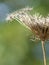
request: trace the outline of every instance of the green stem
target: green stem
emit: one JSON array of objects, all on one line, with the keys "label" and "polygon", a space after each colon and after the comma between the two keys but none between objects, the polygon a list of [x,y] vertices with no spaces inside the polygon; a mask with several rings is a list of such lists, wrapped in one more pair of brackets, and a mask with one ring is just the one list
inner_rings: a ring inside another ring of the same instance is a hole
[{"label": "green stem", "polygon": [[45,44],[43,40],[42,42],[42,49],[43,53],[44,65],[46,65],[46,59],[45,48],[44,44]]}]

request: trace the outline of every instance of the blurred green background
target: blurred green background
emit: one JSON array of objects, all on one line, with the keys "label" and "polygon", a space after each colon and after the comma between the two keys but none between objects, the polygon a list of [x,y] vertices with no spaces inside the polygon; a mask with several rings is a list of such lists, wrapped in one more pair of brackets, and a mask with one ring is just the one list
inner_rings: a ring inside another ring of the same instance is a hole
[{"label": "blurred green background", "polygon": [[[10,13],[18,9],[28,6],[33,6],[34,5],[33,2],[34,0],[0,0],[0,65],[43,65],[43,58],[42,51],[41,42],[39,41],[32,41],[30,40],[32,35],[34,34],[29,30],[23,26],[18,23],[18,21],[9,22],[11,21],[7,22],[4,21],[8,13]],[[47,64],[48,65],[49,65],[49,45],[47,41],[45,45],[46,50]],[[38,4],[36,0],[35,0],[36,2],[37,6]],[[39,0],[38,0],[39,3],[41,1]]]},{"label": "blurred green background", "polygon": [[[30,36],[32,35],[31,31],[30,31],[21,25],[16,21],[13,22],[6,23],[8,22],[6,22],[0,23],[0,65],[38,65],[38,63],[41,65],[42,64],[42,60],[39,60],[37,57],[37,56],[36,52],[38,51],[34,52],[35,51],[34,48],[35,47],[39,44],[30,40]],[[42,54],[42,53],[41,52],[41,54]]]}]

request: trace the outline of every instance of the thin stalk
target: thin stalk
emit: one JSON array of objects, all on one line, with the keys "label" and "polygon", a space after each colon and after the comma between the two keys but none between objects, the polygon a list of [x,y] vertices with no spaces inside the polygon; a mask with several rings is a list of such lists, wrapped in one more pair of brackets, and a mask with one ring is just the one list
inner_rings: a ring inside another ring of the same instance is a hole
[{"label": "thin stalk", "polygon": [[43,40],[42,43],[42,49],[43,53],[44,65],[46,65],[46,58],[45,49],[45,45],[44,47],[45,42]]}]

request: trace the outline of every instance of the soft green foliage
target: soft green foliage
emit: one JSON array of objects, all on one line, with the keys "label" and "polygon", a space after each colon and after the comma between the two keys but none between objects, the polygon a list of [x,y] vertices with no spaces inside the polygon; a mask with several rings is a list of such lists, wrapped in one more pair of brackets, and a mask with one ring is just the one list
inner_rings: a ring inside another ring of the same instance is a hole
[{"label": "soft green foliage", "polygon": [[34,13],[38,13],[43,16],[46,17],[49,13],[49,0],[33,0],[33,11]]},{"label": "soft green foliage", "polygon": [[[7,22],[5,23],[0,23],[0,65],[36,65],[40,64],[41,65],[42,63],[42,61],[37,61],[35,55],[34,57],[34,53],[32,52],[34,45],[34,44],[30,39],[30,35],[32,35],[32,34],[29,30],[22,26],[17,22],[10,22],[12,23],[8,22],[10,23]],[[36,43],[35,44],[36,46]]]}]

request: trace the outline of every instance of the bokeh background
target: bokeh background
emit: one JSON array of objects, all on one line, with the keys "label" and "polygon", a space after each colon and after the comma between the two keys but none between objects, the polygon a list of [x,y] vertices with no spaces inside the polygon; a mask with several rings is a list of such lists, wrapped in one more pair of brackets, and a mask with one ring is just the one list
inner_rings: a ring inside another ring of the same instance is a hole
[{"label": "bokeh background", "polygon": [[[32,7],[33,5],[33,1],[31,0],[0,0],[0,65],[43,65],[43,57],[42,52],[41,41],[36,41],[38,40],[34,41],[31,40],[31,36],[34,35],[31,31],[26,28],[18,23],[18,21],[9,22],[11,21],[7,22],[5,22],[5,19],[7,15],[8,14],[18,9],[23,8],[28,6]],[[45,46],[46,50],[47,64],[48,65],[49,65],[49,42],[46,42]],[[37,2],[36,4],[38,4]]]}]

